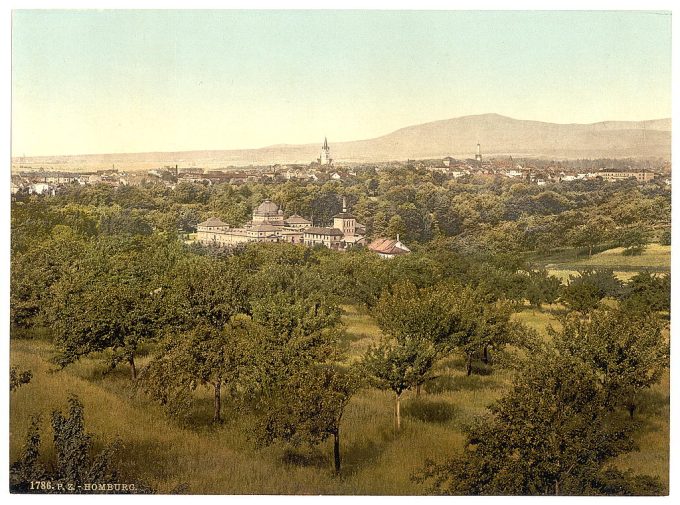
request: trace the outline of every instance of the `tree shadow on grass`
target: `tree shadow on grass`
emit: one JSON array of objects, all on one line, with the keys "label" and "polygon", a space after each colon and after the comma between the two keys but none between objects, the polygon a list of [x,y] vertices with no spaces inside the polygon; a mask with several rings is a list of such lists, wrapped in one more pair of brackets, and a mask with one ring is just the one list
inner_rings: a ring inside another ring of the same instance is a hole
[{"label": "tree shadow on grass", "polygon": [[355,474],[361,470],[365,466],[370,465],[378,459],[385,449],[386,442],[379,443],[372,439],[364,438],[350,444],[348,447],[341,448],[342,460],[342,475],[349,475]]},{"label": "tree shadow on grass", "polygon": [[496,384],[494,380],[475,374],[469,376],[465,375],[442,375],[434,378],[425,383],[424,388],[425,392],[432,394],[438,394],[447,392],[472,391],[494,388]]},{"label": "tree shadow on grass", "polygon": [[424,398],[414,398],[404,403],[403,411],[404,415],[410,417],[426,422],[433,423],[445,423],[453,419],[457,412],[457,408],[446,401],[426,399]]},{"label": "tree shadow on grass", "polygon": [[328,455],[323,454],[319,447],[304,447],[287,447],[283,452],[280,459],[283,464],[291,466],[314,467],[320,469],[324,469],[330,466]]}]

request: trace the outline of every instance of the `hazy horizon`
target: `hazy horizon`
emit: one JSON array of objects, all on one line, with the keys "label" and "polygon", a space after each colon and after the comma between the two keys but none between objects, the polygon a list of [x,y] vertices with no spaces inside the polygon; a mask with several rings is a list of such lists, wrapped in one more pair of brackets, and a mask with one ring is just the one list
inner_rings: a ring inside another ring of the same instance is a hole
[{"label": "hazy horizon", "polygon": [[319,144],[325,135],[335,143],[377,138],[407,126],[460,117],[493,113],[518,119],[563,124],[589,124],[607,121],[642,121],[671,118],[670,13],[637,11],[204,11],[18,11],[13,13],[12,54],[12,157],[68,156],[102,154],[256,149],[270,146]]},{"label": "hazy horizon", "polygon": [[[323,140],[318,138],[314,141],[302,142],[298,144],[288,143],[275,143],[262,146],[248,146],[229,149],[219,148],[193,149],[159,151],[155,150],[151,151],[89,152],[55,154],[23,155],[12,153],[12,160],[23,158],[35,158],[96,156],[137,154],[197,152],[226,151],[253,151],[279,147],[310,146],[321,145]],[[403,129],[420,125],[441,122],[469,117],[492,116],[498,116],[519,121],[535,122],[565,126],[586,126],[612,122],[620,122],[639,123],[663,121],[667,120],[671,121],[672,117],[654,118],[639,120],[618,120],[620,119],[598,121],[593,123],[557,123],[547,122],[526,118],[512,118],[492,112],[450,118],[436,119],[424,123],[404,125],[389,132],[384,133],[371,138],[343,139],[329,139],[329,143],[332,145],[378,139],[389,135]]]}]

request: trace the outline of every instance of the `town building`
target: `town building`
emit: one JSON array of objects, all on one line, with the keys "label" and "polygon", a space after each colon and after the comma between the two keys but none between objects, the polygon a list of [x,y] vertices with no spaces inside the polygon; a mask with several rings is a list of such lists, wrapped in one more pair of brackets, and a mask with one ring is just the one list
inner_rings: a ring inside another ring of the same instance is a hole
[{"label": "town building", "polygon": [[378,238],[376,239],[368,245],[368,249],[378,254],[381,258],[388,259],[392,259],[398,256],[411,253],[411,252],[400,240],[398,234],[396,239],[384,238]]},{"label": "town building", "polygon": [[657,175],[653,172],[645,171],[637,172],[615,171],[601,171],[594,174],[599,177],[600,177],[606,181],[612,181],[625,180],[630,178],[634,178],[641,182],[645,182],[653,180]]},{"label": "town building", "polygon": [[294,214],[285,219],[284,212],[275,203],[268,200],[263,201],[252,214],[252,220],[239,228],[233,228],[214,216],[197,225],[197,241],[201,244],[228,247],[249,242],[285,242],[310,246],[322,245],[331,249],[342,250],[365,244],[365,227],[357,222],[355,217],[348,211],[344,197],[342,212],[334,216],[332,227],[323,227],[313,226],[312,222],[299,215]]}]

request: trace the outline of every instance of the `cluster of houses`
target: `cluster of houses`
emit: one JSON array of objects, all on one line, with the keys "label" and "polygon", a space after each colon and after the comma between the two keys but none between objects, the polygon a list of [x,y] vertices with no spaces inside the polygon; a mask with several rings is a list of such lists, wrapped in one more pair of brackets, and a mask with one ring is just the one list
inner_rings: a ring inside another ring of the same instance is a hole
[{"label": "cluster of houses", "polygon": [[133,176],[115,169],[84,172],[70,172],[41,170],[21,171],[12,175],[11,180],[11,192],[13,196],[20,193],[44,195],[54,195],[60,187],[76,184],[82,185],[93,184],[105,184],[113,186],[117,186],[130,184]]},{"label": "cluster of houses", "polygon": [[[342,211],[333,217],[333,226],[329,227],[314,226],[312,221],[296,214],[285,217],[283,210],[270,200],[265,200],[254,210],[251,221],[242,226],[233,228],[216,217],[212,217],[197,225],[196,241],[205,245],[228,247],[251,242],[283,242],[311,247],[320,245],[333,250],[344,251],[357,247],[366,245],[365,235],[366,231],[365,226],[357,222],[355,217],[348,210],[344,197]],[[384,258],[391,258],[411,252],[398,238],[396,240],[383,238],[376,239],[367,247]]]},{"label": "cluster of houses", "polygon": [[[177,182],[187,182],[209,184],[228,183],[234,185],[244,184],[250,182],[283,182],[291,180],[306,182],[324,182],[330,180],[341,181],[356,175],[356,172],[349,172],[340,170],[322,171],[317,168],[298,165],[276,165],[259,169],[241,170],[206,170],[199,168],[180,169],[176,175]],[[164,170],[153,170],[148,174],[157,177],[163,177]]]},{"label": "cluster of houses", "polygon": [[[645,170],[638,171],[624,170],[605,170],[582,172],[569,171],[556,167],[536,167],[514,163],[512,159],[494,158],[482,161],[479,154],[477,159],[458,160],[448,156],[439,161],[430,162],[424,161],[418,162],[420,167],[442,173],[456,179],[468,175],[499,176],[520,180],[542,186],[551,183],[568,182],[578,180],[590,180],[601,179],[607,181],[618,181],[633,178],[640,182],[648,182],[663,177],[661,173]],[[670,184],[670,178],[665,178],[666,184]]]},{"label": "cluster of houses", "polygon": [[[225,183],[236,185],[252,182],[283,182],[291,180],[313,182],[342,181],[357,175],[352,169],[342,169],[334,165],[327,140],[325,138],[318,158],[308,165],[300,164],[281,165],[277,164],[267,167],[252,167],[248,169],[206,169],[194,167],[180,168],[176,165],[153,169],[145,173],[124,173],[115,169],[73,173],[41,169],[18,172],[12,176],[11,189],[12,195],[23,194],[53,195],[63,186],[73,184],[105,184],[115,186],[141,184],[150,180],[160,181],[172,190],[178,182],[202,183],[207,185]],[[591,171],[582,173],[563,169],[560,164],[548,166],[533,166],[525,161],[523,165],[514,161],[512,157],[483,159],[479,142],[474,158],[459,160],[449,156],[439,160],[407,160],[407,166],[414,168],[423,168],[444,174],[454,179],[473,174],[479,176],[501,176],[541,186],[551,183],[566,182],[577,180],[602,179],[606,181],[615,181],[633,178],[641,182],[646,182],[659,178],[660,174],[652,171],[610,170]],[[666,173],[670,172],[670,163],[660,168]],[[670,186],[670,177],[665,177],[665,183]]]}]

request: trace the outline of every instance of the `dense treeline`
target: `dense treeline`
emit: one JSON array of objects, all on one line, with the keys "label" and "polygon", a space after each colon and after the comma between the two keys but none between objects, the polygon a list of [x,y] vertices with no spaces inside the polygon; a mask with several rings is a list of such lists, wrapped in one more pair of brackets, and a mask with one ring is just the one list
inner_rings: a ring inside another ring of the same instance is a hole
[{"label": "dense treeline", "polygon": [[[376,171],[374,167],[363,167],[345,181],[332,181],[321,184],[290,181],[278,184],[249,183],[238,186],[223,184],[211,186],[181,182],[172,190],[160,184],[114,188],[103,185],[67,187],[49,202],[40,204],[52,223],[62,222],[87,234],[124,232],[149,233],[154,229],[173,233],[194,231],[197,223],[214,214],[234,227],[243,224],[263,199],[268,198],[275,202],[289,215],[295,213],[311,218],[318,225],[328,225],[341,209],[343,195],[360,223],[365,224],[369,237],[400,235],[408,243],[425,243],[441,237],[453,238],[458,248],[495,252],[544,251],[562,247],[580,247],[591,252],[594,245],[605,243],[615,244],[656,239],[670,224],[670,191],[662,182],[640,185],[634,182],[577,181],[540,187],[515,179],[468,176],[455,181],[440,173],[397,167]],[[17,208],[17,221],[32,227]],[[634,229],[640,236],[628,237]]]},{"label": "dense treeline", "polygon": [[[658,482],[641,476],[638,487],[622,486],[627,477],[607,466],[614,456],[631,450],[638,394],[658,380],[669,360],[662,315],[670,310],[670,277],[641,272],[625,285],[608,270],[584,270],[565,283],[531,263],[529,253],[569,245],[591,250],[611,241],[620,243],[633,230],[646,236],[624,243],[633,252],[669,223],[670,195],[663,186],[592,182],[566,184],[549,189],[501,180],[448,181],[435,174],[395,168],[388,171],[363,170],[348,183],[215,186],[180,184],[172,191],[160,186],[111,188],[103,186],[73,187],[55,197],[15,201],[12,208],[11,319],[13,339],[45,331],[54,344],[54,364],[61,369],[88,355],[102,358],[108,368],[127,365],[137,393],[159,403],[172,418],[190,424],[199,386],[211,388],[213,423],[224,423],[222,401],[249,420],[254,444],[316,444],[332,438],[334,469],[340,473],[342,420],[347,404],[364,388],[376,387],[394,393],[396,430],[401,427],[400,400],[405,391],[417,393],[433,378],[437,362],[459,356],[468,376],[479,362],[486,370],[501,366],[513,368],[515,378],[509,393],[469,433],[469,452],[448,462],[428,466],[420,478],[434,482],[433,491],[480,494],[519,493],[604,493],[616,486],[620,493],[658,492]],[[347,196],[358,219],[372,235],[400,235],[414,243],[414,253],[386,261],[362,248],[347,252],[282,244],[250,244],[230,250],[210,249],[182,240],[197,222],[213,214],[236,226],[247,219],[252,208],[267,196],[286,209],[325,222],[340,209],[342,194]],[[343,303],[360,306],[374,317],[384,336],[357,359],[349,359],[341,316]],[[537,334],[511,317],[526,301],[536,308],[559,301],[565,306],[562,328],[547,345]],[[83,417],[74,399],[72,419]],[[141,351],[149,355],[141,367],[138,359]],[[527,438],[528,430],[543,427]]]}]

